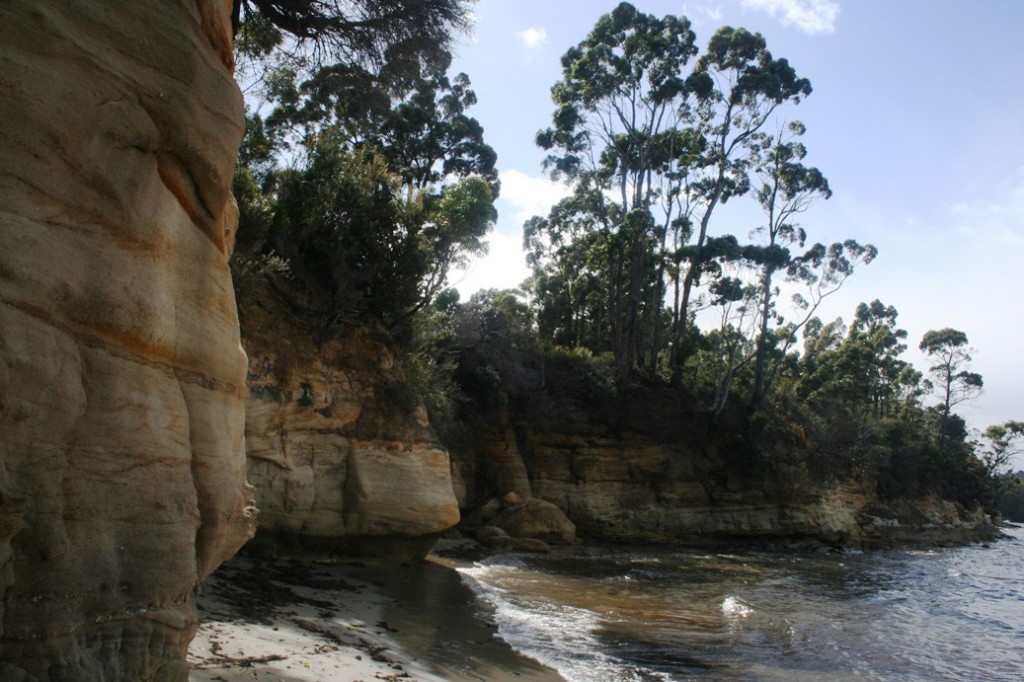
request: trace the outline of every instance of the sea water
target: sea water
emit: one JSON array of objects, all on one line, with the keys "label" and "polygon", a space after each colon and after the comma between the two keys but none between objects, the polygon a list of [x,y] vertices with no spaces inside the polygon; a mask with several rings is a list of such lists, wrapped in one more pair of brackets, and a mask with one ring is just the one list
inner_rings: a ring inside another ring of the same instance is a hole
[{"label": "sea water", "polygon": [[549,555],[500,555],[458,569],[498,627],[498,635],[516,650],[558,671],[569,682],[712,680],[1024,680],[1024,529],[1009,529],[1010,538],[990,544],[928,551],[860,552],[707,551],[640,548],[575,548]]}]

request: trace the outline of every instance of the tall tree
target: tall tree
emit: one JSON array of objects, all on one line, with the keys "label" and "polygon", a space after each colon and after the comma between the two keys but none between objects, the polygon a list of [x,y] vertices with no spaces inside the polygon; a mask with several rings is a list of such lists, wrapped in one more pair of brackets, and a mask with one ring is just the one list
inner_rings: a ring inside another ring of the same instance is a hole
[{"label": "tall tree", "polygon": [[[690,86],[685,77],[685,67],[696,54],[695,37],[686,18],[669,16],[660,19],[640,12],[626,2],[600,18],[591,33],[562,57],[562,79],[551,88],[556,107],[552,127],[537,133],[537,145],[550,152],[544,164],[553,176],[574,182],[577,199],[553,213],[545,223],[532,223],[528,239],[540,240],[539,231],[564,232],[564,220],[604,233],[602,242],[607,248],[607,314],[610,321],[613,351],[620,380],[626,381],[642,355],[641,341],[644,312],[657,317],[663,295],[660,264],[655,262],[653,251],[661,245],[674,217],[675,197],[680,191],[680,174],[675,171],[687,141],[679,133],[681,121],[690,112]],[[594,214],[583,221],[564,210],[571,206]]]},{"label": "tall tree", "polygon": [[747,414],[753,415],[762,408],[768,389],[773,383],[801,330],[815,318],[815,314],[825,300],[839,291],[858,266],[871,263],[878,253],[873,245],[862,245],[851,239],[843,242],[837,242],[827,247],[817,242],[802,255],[791,258],[786,268],[786,278],[789,283],[803,288],[792,295],[794,318],[789,321],[778,315],[779,326],[768,335],[765,345],[766,359],[763,374],[755,379]]},{"label": "tall tree", "polygon": [[685,214],[693,217],[685,222],[696,230],[681,254],[687,265],[681,285],[676,281],[676,314],[673,364],[677,369],[681,366],[688,328],[688,313],[693,287],[698,284],[709,260],[707,251],[710,221],[717,206],[735,196],[745,194],[749,188],[750,153],[758,132],[770,121],[778,108],[786,102],[797,104],[812,91],[809,80],[799,77],[786,59],[773,57],[761,35],[741,28],[722,27],[712,36],[689,81],[700,102],[696,112],[696,129],[702,141],[701,163],[686,178],[686,194],[680,195],[686,206]]},{"label": "tall tree", "polygon": [[1022,443],[1024,439],[1024,422],[1016,420],[1011,420],[1000,424],[989,426],[982,435],[988,443],[986,449],[981,452],[980,458],[990,479],[996,480],[1002,469],[1012,464],[1013,458],[1018,455],[1024,453],[1024,447]]},{"label": "tall tree", "polygon": [[819,348],[805,354],[800,392],[813,404],[840,403],[850,418],[876,420],[892,416],[915,394],[921,375],[906,361],[900,357],[906,349],[907,332],[897,327],[897,310],[876,299],[870,303],[859,303],[852,323],[843,339],[839,340],[834,336],[838,327],[834,322],[831,329],[825,328],[813,335],[808,334],[808,342],[814,342]]},{"label": "tall tree", "polygon": [[962,331],[950,328],[927,331],[918,346],[934,363],[929,369],[935,394],[940,401],[939,443],[944,447],[947,443],[952,408],[961,403],[979,396],[984,384],[980,374],[968,370],[972,358],[967,335]]},{"label": "tall tree", "polygon": [[[246,240],[246,255],[271,250],[287,259],[293,275],[311,291],[319,291],[326,331],[337,322],[365,312],[395,329],[428,304],[446,286],[448,272],[467,255],[484,251],[483,237],[495,219],[494,201],[498,192],[495,151],[484,141],[482,126],[466,112],[477,100],[465,73],[452,79],[432,69],[398,98],[375,86],[369,86],[380,100],[351,116],[349,80],[328,78],[334,70],[324,67],[319,77],[300,83],[279,80],[277,106],[266,125],[255,115],[240,158],[242,171],[236,181],[244,222],[240,231],[271,233],[267,240]],[[264,156],[250,151],[250,147],[262,149],[264,139],[274,140],[273,130],[292,129],[303,144],[284,156],[292,167],[267,173]],[[263,176],[263,195],[254,190],[257,176]],[[268,212],[273,215],[273,229],[263,224]]]},{"label": "tall tree", "polygon": [[770,322],[773,318],[776,292],[774,279],[777,272],[786,270],[794,262],[789,247],[795,245],[802,248],[806,240],[806,232],[794,219],[811,206],[817,198],[832,196],[827,180],[817,168],[808,168],[802,162],[806,155],[806,149],[799,139],[806,130],[800,122],[793,122],[774,136],[763,134],[753,135],[751,161],[758,184],[754,194],[765,214],[767,223],[754,232],[763,238],[763,243],[746,248],[744,254],[760,271],[759,327],[756,339],[754,385],[751,395],[751,405],[754,409],[763,401],[767,371]]},{"label": "tall tree", "polygon": [[275,211],[274,251],[285,257],[295,278],[306,286],[321,313],[324,334],[331,331],[335,324],[368,314],[394,329],[424,307],[445,287],[449,270],[466,255],[484,251],[483,238],[496,217],[489,183],[478,176],[470,176],[408,198],[404,178],[392,171],[384,158],[367,148],[353,153],[326,135],[318,138],[305,165],[282,174]]}]

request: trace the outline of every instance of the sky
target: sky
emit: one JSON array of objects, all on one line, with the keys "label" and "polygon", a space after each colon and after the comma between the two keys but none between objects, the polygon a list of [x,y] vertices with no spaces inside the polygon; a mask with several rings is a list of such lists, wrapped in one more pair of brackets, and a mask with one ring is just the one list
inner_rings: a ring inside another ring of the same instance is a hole
[{"label": "sky", "polygon": [[[813,86],[813,94],[784,114],[806,124],[807,163],[823,170],[834,193],[830,200],[817,202],[800,220],[811,241],[827,243],[852,238],[878,247],[878,259],[861,269],[819,310],[822,320],[851,319],[858,302],[876,299],[899,310],[899,325],[910,333],[906,358],[923,371],[928,362],[916,348],[925,331],[950,327],[966,332],[974,352],[971,368],[985,377],[983,396],[956,410],[976,428],[1024,417],[1024,321],[1019,296],[1024,291],[1024,88],[1019,50],[1024,3],[1017,0],[638,0],[632,4],[648,14],[689,16],[700,47],[723,24],[762,33],[774,57],[785,57]],[[451,277],[464,301],[476,289],[516,287],[528,274],[521,248],[521,224],[532,215],[543,215],[566,191],[546,178],[541,165],[544,154],[533,142],[537,131],[549,126],[553,109],[549,88],[560,79],[560,56],[586,36],[601,15],[614,9],[615,0],[480,0],[474,8],[474,30],[457,43],[453,71],[468,73],[479,101],[468,113],[483,124],[486,141],[497,151],[502,187],[489,254]],[[714,216],[712,231],[747,235],[754,219],[740,212]]]}]

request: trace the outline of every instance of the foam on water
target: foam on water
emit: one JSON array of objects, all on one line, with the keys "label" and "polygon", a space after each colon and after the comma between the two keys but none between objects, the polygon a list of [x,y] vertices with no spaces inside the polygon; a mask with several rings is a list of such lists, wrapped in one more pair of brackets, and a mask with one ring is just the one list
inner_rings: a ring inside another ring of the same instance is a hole
[{"label": "foam on water", "polygon": [[502,563],[491,561],[458,570],[464,581],[485,602],[493,608],[499,636],[519,652],[556,671],[567,680],[600,680],[610,682],[641,682],[653,680],[670,680],[666,676],[626,663],[603,651],[604,645],[597,635],[602,622],[598,614],[586,609],[543,601],[503,586],[503,580],[514,574],[520,584],[530,582],[531,578],[523,574],[527,569],[513,557],[504,557]]},{"label": "foam on water", "polygon": [[738,619],[750,616],[754,611],[752,607],[738,598],[733,596],[728,596],[722,602],[722,611],[727,619]]},{"label": "foam on water", "polygon": [[583,548],[557,556],[497,556],[459,571],[497,625],[498,635],[518,651],[555,670],[569,682],[633,682],[740,679],[765,681],[932,679],[978,679],[1012,681],[1024,680],[1024,588],[1019,570],[1024,563],[1024,528],[1010,531],[1015,539],[992,544],[939,551],[815,554],[761,552],[712,554],[683,550]]}]

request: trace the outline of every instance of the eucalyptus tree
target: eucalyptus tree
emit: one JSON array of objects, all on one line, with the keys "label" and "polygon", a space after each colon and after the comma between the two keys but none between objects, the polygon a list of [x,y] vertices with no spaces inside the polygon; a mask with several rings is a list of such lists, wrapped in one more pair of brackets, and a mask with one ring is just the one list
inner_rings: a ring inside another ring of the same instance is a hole
[{"label": "eucalyptus tree", "polygon": [[[535,272],[555,270],[553,256],[573,250],[572,239],[590,231],[599,233],[604,262],[595,265],[604,284],[605,311],[620,381],[646,359],[653,370],[659,350],[669,344],[675,379],[679,380],[694,288],[720,276],[723,263],[742,256],[729,240],[709,233],[715,207],[750,190],[750,172],[763,139],[758,135],[785,103],[797,103],[811,92],[809,80],[799,77],[786,59],[773,58],[762,35],[728,27],[717,30],[699,59],[694,35],[686,17],[653,17],[624,2],[599,20],[587,38],[562,56],[562,79],[551,88],[555,107],[553,126],[538,133],[537,144],[550,152],[544,165],[554,178],[572,181],[575,195],[558,205],[546,219],[536,218],[525,225],[525,242],[532,253]],[[671,283],[671,334],[665,339],[661,312]],[[793,269],[798,279],[809,261],[837,261],[816,250]],[[820,174],[803,178],[803,195],[823,188],[811,187]]]},{"label": "eucalyptus tree", "polygon": [[737,375],[747,367],[756,356],[756,347],[752,340],[756,338],[757,322],[757,287],[736,276],[726,276],[718,279],[710,286],[713,307],[719,313],[719,324],[717,329],[706,335],[701,349],[698,353],[698,365],[704,365],[703,358],[711,359],[714,396],[710,412],[716,418],[725,410]]},{"label": "eucalyptus tree", "polygon": [[691,87],[687,79],[687,64],[697,53],[694,34],[686,17],[667,16],[661,19],[640,12],[623,2],[610,13],[601,17],[587,37],[561,57],[562,79],[551,88],[555,107],[552,126],[537,133],[537,145],[550,152],[544,164],[553,177],[573,182],[575,198],[562,204],[545,220],[530,223],[525,239],[534,246],[573,230],[598,231],[604,251],[605,307],[619,380],[626,381],[640,360],[643,316],[657,318],[661,307],[663,266],[655,258],[675,217],[675,197],[682,189],[677,167],[687,140],[679,133],[691,111]]},{"label": "eucalyptus tree", "polygon": [[861,303],[857,307],[853,321],[842,339],[837,338],[843,327],[836,323],[813,334],[806,334],[805,344],[817,347],[806,355],[800,392],[813,404],[820,405],[824,403],[839,404],[849,418],[878,420],[896,415],[916,393],[922,375],[900,356],[907,350],[907,331],[897,327],[897,310],[876,299],[869,303]]},{"label": "eucalyptus tree", "polygon": [[939,445],[946,445],[952,408],[961,403],[977,397],[983,388],[983,380],[980,374],[968,370],[972,358],[967,335],[962,331],[950,328],[926,331],[918,347],[935,363],[928,370],[933,380],[931,384],[936,396],[940,399]]},{"label": "eucalyptus tree", "polygon": [[815,244],[802,254],[791,258],[786,267],[786,277],[789,283],[799,289],[791,297],[794,319],[787,321],[779,316],[782,323],[769,334],[765,345],[767,356],[764,373],[760,380],[755,379],[748,411],[750,415],[761,409],[768,389],[775,380],[783,366],[783,362],[797,340],[801,330],[812,321],[823,302],[840,290],[848,278],[853,275],[858,266],[869,264],[877,255],[877,250],[872,244],[862,245],[855,240],[850,239],[843,242],[836,242],[827,247],[820,243]]},{"label": "eucalyptus tree", "polygon": [[804,247],[807,232],[794,220],[820,197],[828,198],[832,195],[827,180],[817,168],[804,166],[806,149],[799,139],[806,130],[800,122],[793,122],[773,136],[762,133],[751,136],[751,163],[756,183],[755,196],[766,216],[766,223],[753,232],[762,238],[762,243],[748,246],[743,253],[759,270],[759,324],[755,347],[754,382],[750,404],[754,408],[763,401],[766,383],[771,320],[780,318],[775,311],[775,301],[778,291],[774,283],[775,273],[787,270],[794,261],[790,246]]},{"label": "eucalyptus tree", "polygon": [[786,59],[773,57],[762,35],[741,28],[721,27],[711,38],[688,81],[697,101],[693,124],[701,141],[699,161],[689,166],[684,178],[684,191],[676,197],[685,207],[682,211],[687,217],[682,223],[689,233],[686,245],[678,251],[677,263],[686,262],[685,274],[675,280],[676,316],[673,349],[673,365],[678,368],[684,358],[682,351],[688,330],[688,315],[693,288],[698,284],[711,259],[708,254],[710,222],[716,207],[734,197],[745,194],[750,188],[751,155],[758,141],[757,135],[773,118],[780,106],[788,103],[797,104],[812,91],[809,80],[800,77]]},{"label": "eucalyptus tree", "polygon": [[999,424],[989,426],[982,435],[987,442],[987,446],[980,454],[981,461],[989,478],[998,483],[998,477],[1002,469],[1013,463],[1013,459],[1024,452],[1024,422],[1016,420],[1012,420]]}]

